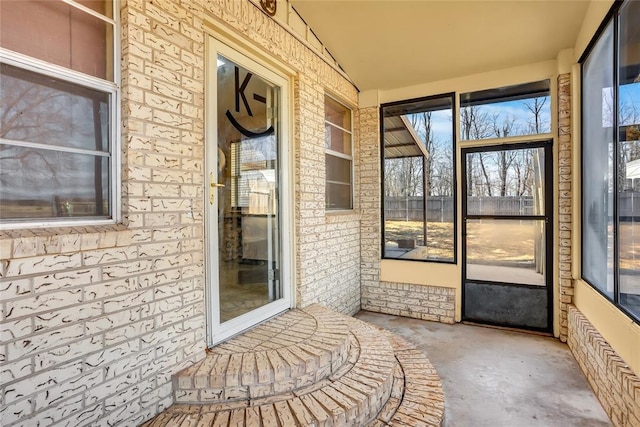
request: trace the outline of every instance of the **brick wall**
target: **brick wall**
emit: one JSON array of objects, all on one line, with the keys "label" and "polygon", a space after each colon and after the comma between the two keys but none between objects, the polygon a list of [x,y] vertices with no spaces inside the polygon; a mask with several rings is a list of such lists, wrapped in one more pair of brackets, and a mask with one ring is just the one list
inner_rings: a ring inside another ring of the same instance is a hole
[{"label": "brick wall", "polygon": [[[302,308],[314,303],[319,303],[343,313],[353,314],[360,309],[360,280],[359,265],[360,217],[357,212],[359,188],[357,180],[355,184],[354,212],[329,213],[325,212],[325,174],[324,131],[325,127],[324,102],[325,91],[317,76],[301,74],[294,84],[296,148],[295,152],[296,174],[296,192],[299,196],[296,201],[296,232],[298,243],[298,249],[296,253],[297,279],[297,304]],[[354,176],[358,177],[358,145],[354,140],[355,166]]]},{"label": "brick wall", "polygon": [[249,1],[122,0],[121,5],[122,47],[122,135],[123,225],[11,231],[0,233],[0,417],[3,426],[46,424],[79,426],[136,425],[172,404],[170,375],[205,355],[204,211],[204,27],[217,27],[236,32],[298,71],[294,96],[296,164],[296,237],[298,305],[319,302],[346,313],[355,312],[359,304],[359,213],[331,216],[324,212],[324,90],[328,90],[353,106],[357,97],[355,88],[338,72]]},{"label": "brick wall", "polygon": [[640,426],[640,377],[631,370],[581,312],[574,305],[568,305],[568,344],[592,388],[615,426]]},{"label": "brick wall", "polygon": [[358,114],[360,154],[360,185],[361,221],[362,227],[360,244],[361,250],[360,272],[361,276],[361,308],[365,310],[447,323],[453,323],[455,316],[455,289],[414,284],[384,282],[380,281],[380,269],[382,228],[381,219],[381,170],[380,157],[379,110],[375,107],[361,109]]},{"label": "brick wall", "polygon": [[365,310],[382,313],[445,323],[453,324],[455,319],[455,289],[422,285],[385,282],[379,282],[379,284],[366,286],[362,292],[362,305]]},{"label": "brick wall", "polygon": [[572,304],[574,295],[572,264],[572,205],[572,147],[571,122],[571,74],[558,75],[558,132],[559,150],[558,173],[559,181],[558,185],[559,225],[558,249],[559,283],[559,312],[560,334],[559,338],[563,342],[567,341],[568,316],[567,311],[568,305]]}]

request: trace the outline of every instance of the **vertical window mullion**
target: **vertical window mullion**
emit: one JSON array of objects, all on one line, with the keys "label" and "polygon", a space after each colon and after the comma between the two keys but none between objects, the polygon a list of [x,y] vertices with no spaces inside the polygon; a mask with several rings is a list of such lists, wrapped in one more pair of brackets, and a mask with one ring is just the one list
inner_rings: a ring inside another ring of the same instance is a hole
[{"label": "vertical window mullion", "polygon": [[613,263],[614,301],[617,305],[619,302],[619,262],[620,258],[619,249],[619,189],[619,184],[620,178],[619,174],[620,160],[619,121],[619,106],[618,102],[619,96],[619,69],[618,65],[619,43],[619,31],[618,20],[619,12],[616,12],[613,17],[613,86],[612,90],[613,116],[613,146],[614,150],[613,169],[614,174],[613,181],[613,214],[614,218],[613,227]]}]

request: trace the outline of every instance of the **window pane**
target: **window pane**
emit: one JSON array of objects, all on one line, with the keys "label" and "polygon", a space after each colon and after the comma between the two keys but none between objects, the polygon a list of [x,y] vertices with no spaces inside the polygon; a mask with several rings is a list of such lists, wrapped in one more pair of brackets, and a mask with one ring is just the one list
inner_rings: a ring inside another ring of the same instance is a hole
[{"label": "window pane", "polygon": [[[25,0],[21,1],[0,1],[0,43],[2,47],[58,65],[104,79],[113,80],[111,58],[113,58],[112,25],[83,11],[62,2],[54,1],[38,1]],[[111,7],[104,2],[99,8],[96,1],[84,4],[94,10],[99,9],[111,11]]]},{"label": "window pane", "polygon": [[[352,172],[353,168],[352,153],[351,114],[351,110],[329,97],[325,95],[325,174],[326,178],[325,191],[325,209],[352,209]],[[344,156],[337,156],[338,153]]]},{"label": "window pane", "polygon": [[327,154],[325,158],[326,158],[326,163],[327,169],[326,173],[327,177],[327,181],[333,182],[337,182],[349,184],[351,181],[351,161],[349,160]]},{"label": "window pane", "polygon": [[333,99],[329,97],[325,96],[325,120],[340,127],[349,131],[351,131],[351,110]]},{"label": "window pane", "polygon": [[583,65],[583,99],[582,175],[582,276],[590,283],[612,298],[614,290],[613,273],[613,170],[614,136],[613,127],[614,119],[613,90],[613,27],[611,23],[605,30]]},{"label": "window pane", "polygon": [[[467,220],[466,278],[474,280],[491,281],[515,283],[541,286],[545,285],[544,263],[545,257],[545,226],[543,220],[498,220],[485,219],[481,220]],[[506,240],[503,236],[510,236]]]},{"label": "window pane", "polygon": [[0,144],[0,219],[4,220],[19,219],[24,220],[48,218],[81,217],[110,217],[109,195],[110,179],[109,158],[105,157],[12,146]]},{"label": "window pane", "polygon": [[545,133],[551,132],[551,103],[549,93],[549,81],[541,81],[532,83],[461,94],[460,124],[462,140],[474,140],[492,138],[498,138]]},{"label": "window pane", "polygon": [[390,258],[454,261],[455,235],[454,231],[455,213],[454,180],[455,176],[452,119],[452,98],[448,96],[383,106],[384,126],[384,237],[385,241],[384,256]]},{"label": "window pane", "polygon": [[41,75],[5,64],[0,64],[0,137],[6,139],[88,150],[108,152],[110,148],[109,131],[109,94],[86,88],[54,78]]},{"label": "window pane", "polygon": [[348,184],[346,184],[327,182],[326,185],[326,209],[351,209],[351,186]]},{"label": "window pane", "polygon": [[473,152],[467,153],[466,163],[467,173],[466,179],[467,185],[467,211],[469,215],[510,215],[514,216],[535,215],[545,215],[544,195],[544,148],[530,148],[528,149],[518,149],[493,151]]},{"label": "window pane", "polygon": [[637,30],[637,18],[640,14],[640,2],[628,2],[621,8],[619,27],[620,50],[619,55],[619,128],[619,173],[620,181],[618,191],[619,243],[620,304],[640,318],[640,252],[636,249],[640,247],[640,57],[638,57],[638,47],[640,43],[640,34]]},{"label": "window pane", "polygon": [[351,138],[351,134],[340,129],[327,123],[325,126],[325,148],[330,150],[350,156],[352,156]]}]

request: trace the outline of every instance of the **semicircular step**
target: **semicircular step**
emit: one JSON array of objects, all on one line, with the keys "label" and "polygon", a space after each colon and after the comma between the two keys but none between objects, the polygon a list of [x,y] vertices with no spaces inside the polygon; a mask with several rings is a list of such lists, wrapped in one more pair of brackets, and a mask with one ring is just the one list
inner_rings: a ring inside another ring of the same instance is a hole
[{"label": "semicircular step", "polygon": [[[334,359],[342,362],[337,366],[332,366],[330,374],[303,386],[279,392],[275,390],[269,395],[219,401],[215,403],[207,402],[177,403],[143,425],[144,427],[177,426],[344,426],[442,426],[444,414],[444,397],[438,376],[426,357],[408,341],[359,320],[336,313],[320,306],[312,306],[304,310],[305,314],[314,318],[317,325],[330,325],[333,332],[337,323],[345,326],[348,344],[341,356]],[[299,315],[302,310],[295,310],[281,324],[297,324],[307,317]],[[307,338],[291,344],[298,345],[311,340]],[[225,346],[223,351],[230,351],[237,347]]]}]

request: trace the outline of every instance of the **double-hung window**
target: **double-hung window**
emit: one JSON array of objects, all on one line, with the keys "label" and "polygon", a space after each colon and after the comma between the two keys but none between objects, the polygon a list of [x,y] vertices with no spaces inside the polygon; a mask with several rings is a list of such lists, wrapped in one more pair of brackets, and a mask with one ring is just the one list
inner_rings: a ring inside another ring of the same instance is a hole
[{"label": "double-hung window", "polygon": [[329,96],[325,96],[325,158],[326,172],[325,205],[326,210],[348,210],[353,208],[353,164],[352,129],[352,114],[350,109]]},{"label": "double-hung window", "polygon": [[640,57],[638,53],[640,34],[637,30],[640,13],[640,2],[629,1],[617,4],[581,61],[582,67],[582,278],[636,321],[640,321],[640,211]]},{"label": "double-hung window", "polygon": [[0,1],[0,228],[13,228],[29,226],[111,222],[117,221],[118,179],[118,129],[117,14],[113,1],[24,1]]}]

